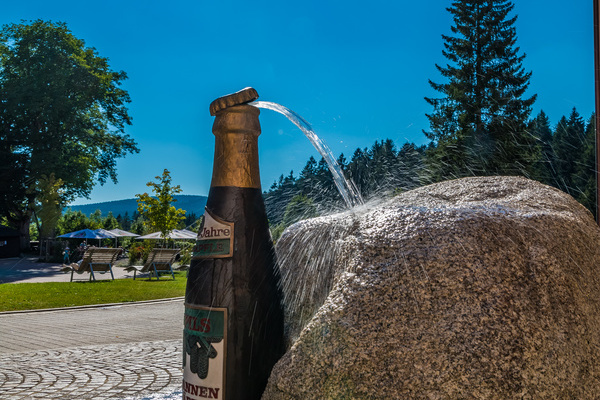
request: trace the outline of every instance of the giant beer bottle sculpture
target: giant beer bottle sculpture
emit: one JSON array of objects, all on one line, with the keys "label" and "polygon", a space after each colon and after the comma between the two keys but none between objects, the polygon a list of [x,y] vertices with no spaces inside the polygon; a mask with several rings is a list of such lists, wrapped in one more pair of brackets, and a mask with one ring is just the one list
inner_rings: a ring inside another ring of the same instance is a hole
[{"label": "giant beer bottle sculpture", "polygon": [[244,103],[257,99],[258,95],[254,89],[249,88],[215,100],[210,107],[211,114],[216,116],[212,129],[216,139],[212,181],[203,221],[193,253],[186,291],[183,364],[184,368],[183,399],[206,399],[247,400],[260,399],[272,368],[283,352],[283,319],[274,252],[261,191],[258,163],[259,109]]}]

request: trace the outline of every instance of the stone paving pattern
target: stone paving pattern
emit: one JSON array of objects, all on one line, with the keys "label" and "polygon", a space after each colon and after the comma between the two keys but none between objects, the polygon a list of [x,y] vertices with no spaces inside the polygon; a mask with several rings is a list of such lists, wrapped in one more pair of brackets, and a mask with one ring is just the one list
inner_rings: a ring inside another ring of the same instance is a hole
[{"label": "stone paving pattern", "polygon": [[181,365],[183,317],[183,298],[168,301],[89,308],[6,314],[0,314],[0,399],[129,399],[161,393],[172,393],[180,388],[182,379]]}]

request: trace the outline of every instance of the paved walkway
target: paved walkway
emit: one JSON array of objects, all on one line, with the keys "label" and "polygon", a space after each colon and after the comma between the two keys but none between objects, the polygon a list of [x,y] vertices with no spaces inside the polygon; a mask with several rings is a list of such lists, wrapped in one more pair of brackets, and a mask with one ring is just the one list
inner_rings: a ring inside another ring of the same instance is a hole
[{"label": "paved walkway", "polygon": [[[102,306],[98,307],[14,313],[0,313],[0,399],[6,400],[19,399],[181,399],[182,363],[183,298],[164,301]],[[30,281],[32,275],[25,271],[31,267],[23,264],[21,277],[10,282]],[[44,279],[44,274],[39,273],[34,279]],[[9,276],[3,273],[0,264],[0,277]],[[65,275],[57,274],[59,278]]]},{"label": "paved walkway", "polygon": [[[37,262],[37,257],[28,257],[24,258],[0,258],[0,283],[25,283],[48,282],[69,282],[72,274],[62,272],[63,265],[59,263],[47,263]],[[134,273],[129,273],[118,265],[112,268],[115,279],[132,278]],[[106,279],[112,279],[109,273],[98,273],[95,278],[99,280]],[[75,274],[74,280],[88,280],[90,275],[87,273],[81,275]]]}]

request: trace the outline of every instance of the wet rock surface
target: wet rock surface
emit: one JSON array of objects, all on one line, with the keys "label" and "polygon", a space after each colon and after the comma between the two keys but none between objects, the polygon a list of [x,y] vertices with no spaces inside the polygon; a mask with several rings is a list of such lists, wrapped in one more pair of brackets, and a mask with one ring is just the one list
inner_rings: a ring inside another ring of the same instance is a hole
[{"label": "wet rock surface", "polygon": [[600,283],[598,275],[600,231],[589,212],[572,198],[560,191],[523,178],[489,177],[450,181],[419,188],[380,204],[349,213],[302,222],[290,228],[278,242],[284,288],[290,349],[274,368],[263,399],[597,399],[600,392]]}]

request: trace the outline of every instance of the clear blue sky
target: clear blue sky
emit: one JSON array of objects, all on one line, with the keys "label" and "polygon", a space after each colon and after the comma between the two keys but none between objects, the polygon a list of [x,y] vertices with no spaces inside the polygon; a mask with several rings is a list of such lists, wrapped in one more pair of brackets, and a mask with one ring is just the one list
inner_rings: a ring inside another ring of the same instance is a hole
[{"label": "clear blue sky", "polygon": [[[76,204],[133,198],[135,194],[147,191],[145,184],[168,168],[175,183],[181,186],[184,194],[207,195],[211,179],[214,140],[211,129],[213,120],[208,111],[209,103],[216,98],[248,86],[256,87],[261,100],[277,102],[292,109],[309,121],[337,156],[342,152],[349,158],[357,147],[370,147],[375,140],[390,138],[399,146],[407,141],[423,144],[428,143],[421,130],[429,128],[425,114],[432,110],[423,98],[438,96],[428,85],[428,79],[441,82],[434,64],[444,64],[442,34],[449,34],[452,20],[446,9],[452,0],[408,1],[243,1],[147,1],[105,0],[101,2],[21,0],[3,3],[0,24],[39,19],[65,22],[75,35],[109,59],[112,69],[126,71],[130,78],[122,85],[131,95],[130,113],[134,122],[126,131],[138,142],[141,152],[118,161],[118,184],[109,183],[95,188],[90,199],[77,199]],[[527,55],[523,66],[533,72],[529,94],[538,93],[533,115],[544,109],[553,125],[575,107],[587,121],[594,109],[593,23],[593,0],[514,0],[517,23],[518,45]],[[298,173],[311,155],[318,155],[299,130],[282,116],[268,110],[261,110],[262,135],[259,140],[262,187],[266,190],[281,174]]]}]

